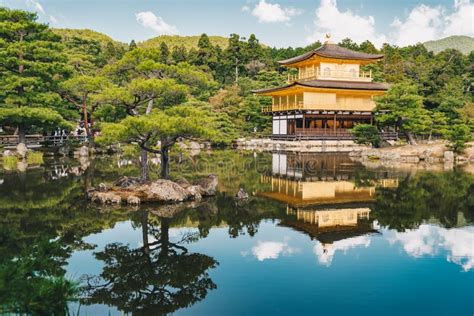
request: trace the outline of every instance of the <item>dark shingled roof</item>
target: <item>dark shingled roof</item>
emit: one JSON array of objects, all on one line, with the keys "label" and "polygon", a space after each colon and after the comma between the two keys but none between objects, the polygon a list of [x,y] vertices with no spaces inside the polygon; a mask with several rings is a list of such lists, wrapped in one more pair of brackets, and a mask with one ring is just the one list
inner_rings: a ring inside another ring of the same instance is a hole
[{"label": "dark shingled roof", "polygon": [[368,90],[378,90],[385,91],[389,89],[389,85],[385,83],[375,82],[348,81],[330,80],[309,80],[307,81],[296,81],[288,85],[281,87],[265,89],[254,90],[251,92],[258,93],[264,93],[278,91],[295,86],[296,85],[306,87],[320,88],[337,89],[345,89]]},{"label": "dark shingled roof", "polygon": [[288,59],[280,61],[278,62],[282,65],[287,65],[296,63],[310,58],[315,55],[328,58],[342,59],[359,60],[377,60],[383,58],[384,54],[371,54],[360,52],[354,51],[337,45],[335,44],[327,43],[322,46],[314,50],[298,56]]}]

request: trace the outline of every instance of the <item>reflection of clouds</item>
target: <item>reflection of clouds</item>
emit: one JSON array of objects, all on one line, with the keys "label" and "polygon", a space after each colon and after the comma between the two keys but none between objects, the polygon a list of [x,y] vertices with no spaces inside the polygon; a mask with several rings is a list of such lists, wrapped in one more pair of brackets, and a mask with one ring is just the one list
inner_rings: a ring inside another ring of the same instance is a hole
[{"label": "reflection of clouds", "polygon": [[394,236],[388,239],[391,244],[392,244],[398,241],[402,244],[405,251],[409,254],[414,257],[421,257],[424,255],[432,255],[435,253],[436,245],[436,241],[433,234],[434,226],[426,225],[420,225],[418,229],[399,233],[400,232],[396,232]]},{"label": "reflection of clouds", "polygon": [[447,260],[461,266],[465,272],[474,268],[474,227],[468,227],[448,229],[431,225],[423,224],[417,229],[404,232],[398,232],[387,239],[392,244],[398,242],[402,244],[405,251],[410,255],[414,257],[420,257],[424,255],[434,255],[443,250],[448,252],[447,256]]},{"label": "reflection of clouds", "polygon": [[269,259],[277,259],[281,255],[290,255],[296,253],[298,249],[290,247],[287,241],[282,242],[268,241],[263,242],[259,241],[257,245],[252,248],[252,253],[259,261],[263,261]]},{"label": "reflection of clouds", "polygon": [[359,236],[357,237],[349,238],[337,241],[331,244],[325,244],[318,242],[313,246],[313,251],[317,257],[319,263],[326,266],[330,266],[336,251],[340,251],[344,253],[348,250],[357,247],[363,247],[367,248],[370,244],[370,240],[368,236]]}]

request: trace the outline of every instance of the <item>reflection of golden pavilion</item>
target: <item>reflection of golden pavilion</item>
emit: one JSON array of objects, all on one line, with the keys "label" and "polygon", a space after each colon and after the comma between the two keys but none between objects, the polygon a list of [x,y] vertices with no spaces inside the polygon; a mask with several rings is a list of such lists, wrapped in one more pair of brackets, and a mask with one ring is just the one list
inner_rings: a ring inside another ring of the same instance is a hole
[{"label": "reflection of golden pavilion", "polygon": [[337,241],[376,232],[373,228],[369,218],[370,210],[369,206],[374,199],[375,193],[378,187],[390,187],[399,186],[397,177],[389,178],[387,174],[374,175],[369,181],[364,179],[357,181],[356,167],[347,156],[339,155],[304,155],[274,154],[272,161],[272,175],[261,175],[261,182],[268,184],[271,189],[260,193],[261,195],[287,204],[287,215],[279,224],[308,234],[312,238],[317,238],[323,245],[324,249]]},{"label": "reflection of golden pavilion", "polygon": [[313,181],[309,182],[290,180],[280,177],[268,177],[262,176],[261,182],[266,183],[271,183],[271,192],[263,192],[261,195],[289,204],[296,207],[319,204],[335,204],[372,201],[375,191],[375,187],[356,187],[354,183],[349,181]]}]

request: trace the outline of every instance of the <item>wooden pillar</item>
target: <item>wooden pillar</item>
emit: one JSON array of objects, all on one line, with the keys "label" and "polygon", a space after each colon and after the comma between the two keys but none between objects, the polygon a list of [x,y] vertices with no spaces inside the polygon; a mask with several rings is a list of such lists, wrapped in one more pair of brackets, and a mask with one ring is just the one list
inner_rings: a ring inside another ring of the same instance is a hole
[{"label": "wooden pillar", "polygon": [[336,130],[337,127],[336,126],[337,121],[336,118],[336,114],[334,114],[334,118],[333,122],[334,126],[334,132],[336,136],[337,132],[337,128]]},{"label": "wooden pillar", "polygon": [[305,115],[303,112],[302,116],[303,124],[302,129],[303,127],[303,134],[305,134],[305,124],[306,126],[305,122],[306,118],[305,120]]}]

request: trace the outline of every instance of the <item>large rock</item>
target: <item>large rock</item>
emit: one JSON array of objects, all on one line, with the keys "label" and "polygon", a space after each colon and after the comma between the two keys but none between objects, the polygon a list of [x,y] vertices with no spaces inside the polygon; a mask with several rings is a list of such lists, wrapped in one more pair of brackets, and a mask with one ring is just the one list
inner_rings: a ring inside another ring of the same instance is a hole
[{"label": "large rock", "polygon": [[218,177],[214,175],[210,175],[206,178],[204,178],[196,182],[195,185],[197,185],[201,187],[201,195],[204,196],[211,196],[216,194],[217,187],[218,183]]},{"label": "large rock", "polygon": [[121,204],[122,200],[121,196],[120,195],[109,192],[92,192],[91,195],[91,200],[94,202],[102,204]]},{"label": "large rock", "polygon": [[9,150],[5,150],[3,153],[3,157],[10,157],[15,156],[15,153],[13,151]]},{"label": "large rock", "polygon": [[188,185],[185,189],[188,193],[189,194],[191,199],[197,201],[201,200],[202,198],[202,193],[201,195],[202,189],[200,186],[196,185]]},{"label": "large rock", "polygon": [[178,184],[172,181],[168,180],[161,179],[146,185],[145,185],[140,189],[146,194],[148,198],[155,201],[170,202],[180,202],[184,201],[190,197],[189,192]]},{"label": "large rock", "polygon": [[25,158],[27,156],[28,150],[27,146],[23,143],[19,143],[16,147],[16,151],[18,156],[22,158]]}]

